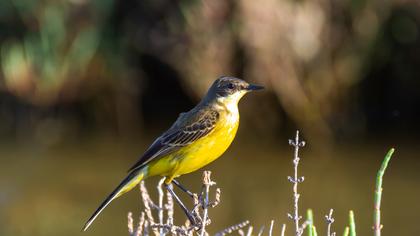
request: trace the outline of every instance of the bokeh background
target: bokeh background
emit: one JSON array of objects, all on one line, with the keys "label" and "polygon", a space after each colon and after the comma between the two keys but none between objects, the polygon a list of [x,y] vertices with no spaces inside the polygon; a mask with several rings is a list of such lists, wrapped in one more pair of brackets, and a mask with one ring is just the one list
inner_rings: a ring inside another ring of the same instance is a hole
[{"label": "bokeh background", "polygon": [[[205,93],[212,81],[221,75],[232,75],[266,87],[265,91],[247,96],[240,104],[242,119],[237,139],[224,157],[207,167],[222,190],[222,203],[212,213],[212,232],[247,219],[257,228],[275,219],[278,234],[282,222],[292,226],[286,215],[292,208],[292,191],[286,177],[292,173],[292,150],[286,142],[299,128],[308,144],[302,151],[301,171],[307,180],[301,185],[301,209],[313,208],[319,234],[325,230],[324,215],[334,207],[336,222],[333,229],[341,234],[350,209],[354,209],[359,234],[368,235],[372,226],[374,177],[385,153],[392,146],[397,150],[385,176],[383,203],[383,234],[388,235],[418,235],[419,190],[420,74],[420,3],[416,0],[300,0],[176,1],[154,0],[0,0],[0,235],[10,236],[31,235],[82,235],[80,229],[95,208],[116,185],[149,144],[174,121],[179,113],[191,109]],[[137,189],[109,205],[85,235],[126,235],[126,213],[132,210],[136,216],[142,208]],[[199,191],[201,172],[180,178],[193,191]],[[157,178],[146,182],[153,190]],[[184,215],[178,208],[178,219],[183,220]]]}]

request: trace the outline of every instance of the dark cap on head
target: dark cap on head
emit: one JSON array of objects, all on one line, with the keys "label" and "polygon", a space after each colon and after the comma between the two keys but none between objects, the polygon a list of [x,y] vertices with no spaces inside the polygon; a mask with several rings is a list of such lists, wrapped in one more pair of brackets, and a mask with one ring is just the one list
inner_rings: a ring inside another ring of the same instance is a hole
[{"label": "dark cap on head", "polygon": [[220,96],[227,96],[239,91],[251,91],[263,89],[263,87],[261,86],[250,84],[243,80],[235,77],[223,76],[222,76],[215,81],[212,86],[212,89],[215,89],[217,95]]}]

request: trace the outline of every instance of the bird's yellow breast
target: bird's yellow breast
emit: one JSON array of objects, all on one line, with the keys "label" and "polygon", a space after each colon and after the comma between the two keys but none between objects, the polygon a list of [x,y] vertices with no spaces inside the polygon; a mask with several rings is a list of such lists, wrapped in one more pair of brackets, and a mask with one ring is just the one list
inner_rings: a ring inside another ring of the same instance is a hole
[{"label": "bird's yellow breast", "polygon": [[176,172],[177,175],[180,175],[192,172],[208,164],[213,161],[219,157],[225,152],[232,142],[236,135],[237,130],[239,125],[239,114],[233,114],[226,112],[222,112],[226,114],[222,114],[214,130],[208,135],[200,139],[195,143],[191,145],[183,150],[183,156],[180,161],[180,166]]},{"label": "bird's yellow breast", "polygon": [[230,145],[235,137],[239,124],[239,113],[237,112],[221,111],[219,119],[213,131],[206,136],[185,147],[181,148],[177,151],[172,153],[167,156],[162,158],[149,166],[148,176],[159,175],[168,176],[167,180],[169,183],[172,179],[181,175],[189,173],[201,168],[213,161],[222,155]]}]

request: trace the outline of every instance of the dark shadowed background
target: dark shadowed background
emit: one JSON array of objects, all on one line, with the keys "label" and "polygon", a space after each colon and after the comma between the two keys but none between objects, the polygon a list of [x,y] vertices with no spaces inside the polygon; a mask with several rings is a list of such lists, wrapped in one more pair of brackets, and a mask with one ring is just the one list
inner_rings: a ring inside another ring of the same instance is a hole
[{"label": "dark shadowed background", "polygon": [[[31,235],[79,235],[84,222],[103,199],[116,185],[149,144],[175,120],[179,113],[191,109],[205,93],[210,84],[220,75],[232,75],[266,87],[265,91],[247,96],[240,102],[241,124],[236,141],[223,157],[205,169],[213,170],[213,178],[222,190],[222,203],[210,213],[212,217],[211,233],[247,219],[257,228],[275,219],[278,233],[280,223],[292,223],[286,216],[292,209],[292,191],[286,177],[292,174],[292,150],[286,142],[299,128],[308,144],[302,151],[301,171],[307,180],[301,185],[301,209],[313,208],[319,235],[325,232],[324,216],[332,208],[336,209],[334,230],[341,235],[350,208],[355,211],[358,234],[368,235],[371,230],[373,210],[373,190],[375,175],[385,153],[391,147],[396,147],[396,153],[385,176],[383,203],[383,234],[388,235],[418,235],[420,167],[419,151],[420,111],[420,3],[415,0],[370,1],[366,0],[280,0],[198,1],[130,0],[124,1],[102,0],[1,0],[0,9],[0,235],[10,236]],[[131,210],[136,216],[142,208],[137,189],[112,203],[84,235],[126,235],[126,213]],[[193,192],[200,189],[201,171],[180,178]],[[185,220],[180,210],[176,208],[177,220]],[[146,183],[153,189],[158,179],[152,179]]]}]

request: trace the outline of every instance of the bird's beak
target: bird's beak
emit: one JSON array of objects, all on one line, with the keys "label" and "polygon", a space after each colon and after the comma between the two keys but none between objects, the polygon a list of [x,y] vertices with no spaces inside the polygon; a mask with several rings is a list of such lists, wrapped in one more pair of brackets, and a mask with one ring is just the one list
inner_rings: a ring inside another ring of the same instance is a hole
[{"label": "bird's beak", "polygon": [[264,89],[264,87],[262,86],[251,84],[245,89],[248,91],[254,91]]}]

